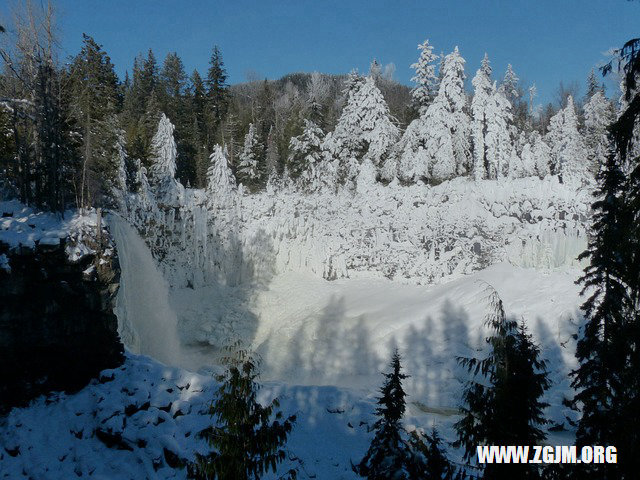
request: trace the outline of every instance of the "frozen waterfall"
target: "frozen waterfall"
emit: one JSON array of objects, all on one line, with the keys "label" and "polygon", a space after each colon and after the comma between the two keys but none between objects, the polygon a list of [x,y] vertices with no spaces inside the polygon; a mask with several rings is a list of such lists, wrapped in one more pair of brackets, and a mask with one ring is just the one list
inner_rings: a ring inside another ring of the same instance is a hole
[{"label": "frozen waterfall", "polygon": [[108,221],[117,247],[121,270],[121,281],[116,303],[116,314],[118,318],[118,330],[124,344],[133,352],[150,356],[167,364],[174,364],[180,355],[180,344],[177,327],[177,317],[169,303],[169,286],[157,266],[146,244],[134,228],[117,215],[110,215]]}]

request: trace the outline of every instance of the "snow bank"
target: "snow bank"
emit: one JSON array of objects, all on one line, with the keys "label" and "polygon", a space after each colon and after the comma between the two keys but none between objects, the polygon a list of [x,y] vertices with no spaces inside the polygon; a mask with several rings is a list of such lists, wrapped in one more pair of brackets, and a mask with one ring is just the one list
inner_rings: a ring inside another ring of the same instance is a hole
[{"label": "snow bank", "polygon": [[[0,425],[0,478],[69,478],[84,477],[117,480],[186,478],[186,470],[177,466],[178,461],[193,461],[196,452],[205,453],[209,447],[196,435],[212,422],[207,413],[216,385],[211,378],[162,365],[146,357],[129,355],[120,369],[103,371],[101,379],[74,395],[59,394],[53,398],[36,400],[29,408],[13,409]],[[299,478],[356,479],[349,465],[363,455],[370,440],[369,429],[374,422],[372,401],[352,391],[326,387],[299,387],[267,383],[260,393],[259,401],[268,401],[277,395],[281,400],[281,409],[288,414],[298,414],[298,419],[288,445],[288,453],[280,473],[290,468],[298,468]],[[275,479],[278,475],[266,474],[264,479]],[[422,413],[420,423],[428,423]]]}]

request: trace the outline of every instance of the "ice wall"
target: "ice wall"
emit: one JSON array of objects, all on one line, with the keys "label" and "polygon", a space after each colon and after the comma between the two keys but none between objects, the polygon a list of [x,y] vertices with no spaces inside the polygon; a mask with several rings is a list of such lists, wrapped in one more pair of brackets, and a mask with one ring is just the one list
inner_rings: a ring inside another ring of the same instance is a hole
[{"label": "ice wall", "polygon": [[436,186],[418,185],[406,186],[373,184],[365,194],[345,188],[336,192],[303,193],[289,187],[248,195],[240,188],[236,191],[186,190],[182,200],[171,207],[160,206],[150,189],[130,197],[125,215],[142,234],[171,284],[195,287],[212,284],[234,285],[266,282],[275,275],[287,272],[310,273],[329,280],[362,277],[384,277],[406,283],[435,284],[468,274],[506,260],[518,266],[547,269],[576,265],[575,258],[586,245],[586,227],[592,198],[589,189],[581,185],[563,184],[554,177],[539,179],[534,177],[504,181],[472,181],[462,177]]}]

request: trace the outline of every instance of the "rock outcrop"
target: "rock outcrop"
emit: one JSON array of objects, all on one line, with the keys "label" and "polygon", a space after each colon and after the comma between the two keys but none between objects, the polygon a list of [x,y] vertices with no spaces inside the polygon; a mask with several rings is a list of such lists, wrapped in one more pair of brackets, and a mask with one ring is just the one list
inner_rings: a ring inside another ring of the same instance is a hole
[{"label": "rock outcrop", "polygon": [[34,246],[10,245],[0,241],[0,256],[5,264],[0,270],[0,412],[16,405],[22,405],[38,395],[57,390],[74,391],[83,387],[102,370],[119,366],[124,361],[123,348],[117,333],[117,319],[113,310],[120,272],[117,256],[106,231],[102,230],[100,237],[77,234],[61,238],[58,244],[36,242]]}]

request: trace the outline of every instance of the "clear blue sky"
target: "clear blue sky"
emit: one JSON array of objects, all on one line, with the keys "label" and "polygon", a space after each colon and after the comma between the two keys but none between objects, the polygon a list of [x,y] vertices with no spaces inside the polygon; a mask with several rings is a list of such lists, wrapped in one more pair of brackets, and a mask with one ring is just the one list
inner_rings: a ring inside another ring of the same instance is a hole
[{"label": "clear blue sky", "polygon": [[[412,72],[408,66],[417,58],[417,44],[428,38],[437,51],[449,52],[457,45],[467,62],[466,75],[472,78],[485,51],[489,54],[496,75],[502,76],[508,62],[525,83],[537,85],[540,102],[551,101],[560,81],[579,81],[583,93],[585,79],[590,69],[605,60],[604,52],[640,35],[640,1],[612,0],[426,0],[364,1],[250,0],[222,1],[184,0],[57,0],[61,42],[66,57],[79,51],[83,31],[92,36],[108,51],[121,76],[130,69],[135,55],[151,47],[160,61],[172,50],[181,56],[189,73],[195,68],[205,73],[212,45],[220,45],[231,83],[244,81],[249,71],[273,80],[291,72],[315,70],[330,73],[344,73],[356,68],[365,73],[374,56],[382,64],[395,63],[395,79],[409,85]],[[0,18],[7,25],[7,5],[13,0],[3,1],[0,10]]]}]

